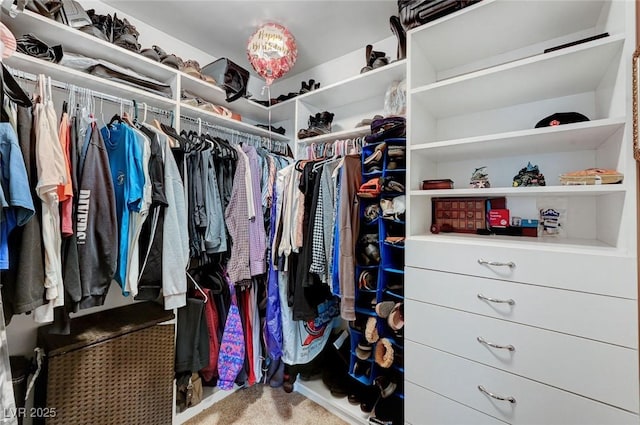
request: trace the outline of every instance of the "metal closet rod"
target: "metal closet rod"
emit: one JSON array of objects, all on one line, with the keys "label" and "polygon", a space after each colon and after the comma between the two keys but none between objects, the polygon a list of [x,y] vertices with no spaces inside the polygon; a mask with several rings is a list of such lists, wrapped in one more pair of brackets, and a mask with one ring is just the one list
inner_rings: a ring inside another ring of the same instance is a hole
[{"label": "metal closet rod", "polygon": [[[123,104],[127,106],[133,106],[136,104],[142,108],[144,106],[148,112],[170,116],[174,112],[147,105],[145,102],[134,102],[133,100],[121,98],[116,96],[81,87],[76,85],[51,79],[51,86],[68,91],[76,91],[86,93],[93,97],[119,104]],[[38,82],[38,76],[24,71],[6,67],[14,77],[31,82]]]},{"label": "metal closet rod", "polygon": [[214,124],[195,118],[189,117],[190,116],[181,115],[180,118],[186,121],[188,121],[197,125],[201,125],[212,129],[228,133],[234,135],[250,138],[258,138],[262,139],[267,137],[254,134],[248,133],[233,129]]}]

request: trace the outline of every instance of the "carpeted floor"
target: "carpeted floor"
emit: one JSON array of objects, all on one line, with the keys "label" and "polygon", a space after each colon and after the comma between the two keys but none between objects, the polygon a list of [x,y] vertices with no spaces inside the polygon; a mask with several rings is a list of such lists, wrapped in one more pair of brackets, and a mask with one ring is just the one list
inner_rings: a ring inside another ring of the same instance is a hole
[{"label": "carpeted floor", "polygon": [[306,425],[345,425],[348,424],[316,403],[295,392],[287,394],[282,388],[272,388],[267,385],[255,385],[248,388],[239,390],[225,398],[186,423],[185,425],[277,425],[285,424]]}]

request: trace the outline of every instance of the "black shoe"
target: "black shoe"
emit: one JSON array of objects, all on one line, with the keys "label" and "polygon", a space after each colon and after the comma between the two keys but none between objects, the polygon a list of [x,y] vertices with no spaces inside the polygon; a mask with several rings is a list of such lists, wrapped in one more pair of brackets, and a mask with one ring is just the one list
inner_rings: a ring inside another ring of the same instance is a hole
[{"label": "black shoe", "polygon": [[397,60],[401,60],[406,58],[406,33],[404,29],[401,24],[399,16],[390,16],[390,24],[391,30],[396,37],[398,42],[397,53]]}]

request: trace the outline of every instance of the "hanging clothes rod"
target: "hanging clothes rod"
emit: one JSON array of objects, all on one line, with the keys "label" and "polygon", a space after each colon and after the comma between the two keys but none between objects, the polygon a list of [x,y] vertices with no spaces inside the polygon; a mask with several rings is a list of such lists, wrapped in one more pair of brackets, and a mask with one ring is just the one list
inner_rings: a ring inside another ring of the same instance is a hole
[{"label": "hanging clothes rod", "polygon": [[[90,89],[85,88],[69,83],[57,81],[52,79],[51,82],[52,87],[67,91],[72,91],[81,92],[87,95],[103,100],[118,104],[129,106],[135,106],[134,100],[126,99]],[[10,67],[6,67],[9,72],[15,77],[26,81],[35,82],[39,81],[37,75],[20,70],[14,69]],[[138,105],[145,105],[147,111],[150,112],[162,115],[171,116],[174,112],[151,106],[147,106],[146,103],[137,102]]]},{"label": "hanging clothes rod", "polygon": [[181,119],[197,125],[205,126],[205,127],[230,134],[248,138],[261,139],[266,138],[266,137],[254,134],[248,133],[233,129],[214,124],[184,115],[179,116]]}]

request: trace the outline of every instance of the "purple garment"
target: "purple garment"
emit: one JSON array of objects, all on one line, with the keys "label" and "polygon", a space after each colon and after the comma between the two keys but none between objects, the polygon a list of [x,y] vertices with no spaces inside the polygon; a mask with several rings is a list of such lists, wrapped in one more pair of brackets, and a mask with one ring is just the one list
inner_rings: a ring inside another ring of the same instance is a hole
[{"label": "purple garment", "polygon": [[257,276],[266,273],[265,255],[266,253],[266,238],[261,206],[262,204],[261,179],[262,171],[260,165],[260,160],[256,150],[253,146],[245,144],[242,149],[248,157],[249,163],[248,165],[251,173],[252,193],[256,214],[254,218],[249,221],[249,230],[250,266],[251,276]]},{"label": "purple garment", "polygon": [[[265,335],[267,351],[271,359],[276,360],[282,356],[283,339],[282,332],[282,322],[278,284],[278,270],[275,269],[273,262],[273,256],[269,255],[269,274],[268,278],[266,314]],[[276,224],[276,206],[277,202],[276,185],[274,181],[272,194],[270,219],[271,221],[270,229],[271,229],[270,239],[272,242],[275,236]]]},{"label": "purple garment", "polygon": [[225,274],[230,290],[232,302],[227,317],[219,353],[218,362],[218,371],[219,377],[217,385],[221,390],[231,390],[238,374],[243,367],[245,358],[245,343],[243,330],[240,316],[238,308],[234,285],[230,280],[228,275]]}]

